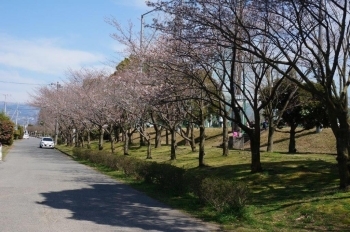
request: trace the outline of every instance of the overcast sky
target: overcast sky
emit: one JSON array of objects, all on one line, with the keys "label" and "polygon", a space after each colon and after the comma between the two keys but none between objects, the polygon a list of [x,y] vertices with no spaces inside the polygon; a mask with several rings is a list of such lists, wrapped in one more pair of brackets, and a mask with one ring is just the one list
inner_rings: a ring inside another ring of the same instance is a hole
[{"label": "overcast sky", "polygon": [[[91,67],[112,69],[111,61],[119,62],[123,55],[121,46],[109,36],[115,32],[114,28],[106,22],[106,18],[115,18],[126,27],[129,19],[139,28],[141,15],[150,10],[146,5],[144,0],[2,0],[0,5],[0,102],[25,103],[29,100],[29,93],[34,91],[38,86],[47,85],[51,83],[63,82],[66,78],[66,73],[69,68],[75,70],[85,67]],[[0,105],[0,110],[4,106]]]}]

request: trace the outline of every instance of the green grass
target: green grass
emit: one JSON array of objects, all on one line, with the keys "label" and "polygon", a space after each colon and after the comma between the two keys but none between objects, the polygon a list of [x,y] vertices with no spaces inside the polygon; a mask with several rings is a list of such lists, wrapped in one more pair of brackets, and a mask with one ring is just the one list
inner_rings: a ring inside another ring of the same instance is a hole
[{"label": "green grass", "polygon": [[[234,213],[219,214],[209,207],[198,208],[197,199],[190,194],[180,197],[163,194],[152,187],[126,178],[122,173],[110,170],[85,162],[85,164],[93,166],[106,174],[123,181],[155,198],[204,220],[219,223],[225,231],[349,231],[350,219],[350,193],[338,191],[338,174],[333,145],[328,141],[332,139],[330,131],[325,130],[319,134],[314,134],[309,131],[299,134],[297,141],[298,151],[305,151],[294,155],[286,154],[288,143],[282,133],[275,133],[275,147],[278,152],[273,153],[261,152],[261,160],[264,171],[260,173],[250,174],[250,152],[246,150],[230,150],[228,157],[222,156],[222,150],[217,147],[221,142],[220,134],[220,129],[209,129],[207,133],[205,162],[207,166],[203,168],[198,168],[198,152],[192,152],[188,146],[178,146],[176,161],[170,161],[170,147],[165,145],[157,149],[152,149],[152,161],[163,163],[169,163],[181,167],[194,174],[199,172],[207,176],[216,177],[232,181],[240,181],[246,183],[251,190],[250,200],[248,205],[240,215]],[[134,145],[130,150],[130,155],[146,161],[146,147],[137,146],[138,137],[134,136]],[[64,146],[57,147],[70,155],[72,148]],[[115,148],[118,155],[122,154],[122,143],[118,143]],[[262,134],[262,150],[264,150],[266,135]],[[323,137],[326,141],[313,147]],[[109,150],[110,144],[105,143],[105,149]],[[324,152],[318,152],[320,148]]]}]

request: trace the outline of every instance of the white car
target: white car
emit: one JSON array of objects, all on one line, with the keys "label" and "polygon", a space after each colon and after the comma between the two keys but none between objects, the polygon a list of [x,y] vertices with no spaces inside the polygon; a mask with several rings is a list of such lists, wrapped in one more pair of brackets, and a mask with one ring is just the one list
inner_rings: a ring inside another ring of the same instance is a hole
[{"label": "white car", "polygon": [[50,137],[42,137],[40,141],[39,147],[42,148],[51,148],[53,149],[55,147],[54,140]]},{"label": "white car", "polygon": [[29,139],[29,134],[24,134],[23,137],[23,139]]}]

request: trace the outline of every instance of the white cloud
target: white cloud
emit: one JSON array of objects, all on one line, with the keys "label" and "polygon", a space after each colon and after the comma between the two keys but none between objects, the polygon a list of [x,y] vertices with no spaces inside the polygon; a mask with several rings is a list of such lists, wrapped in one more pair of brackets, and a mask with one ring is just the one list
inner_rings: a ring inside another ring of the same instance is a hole
[{"label": "white cloud", "polygon": [[145,2],[147,1],[145,0],[113,0],[113,3],[120,6],[139,7],[137,8],[146,8],[147,6]]},{"label": "white cloud", "polygon": [[50,40],[45,39],[37,40],[22,40],[4,35],[0,35],[0,65],[11,67],[20,68],[26,70],[49,74],[56,74],[61,73],[68,68],[77,68],[88,64],[92,64],[104,61],[104,56],[99,54],[93,54],[88,52],[76,50],[70,50],[59,46],[58,41],[54,39]]},{"label": "white cloud", "polygon": [[32,93],[35,89],[47,83],[32,77],[23,77],[19,72],[13,70],[9,71],[1,70],[0,68],[0,101],[4,101],[6,96],[7,102],[25,102],[29,100],[29,96],[28,93]]},{"label": "white cloud", "polygon": [[26,102],[30,100],[30,93],[34,93],[37,88],[58,81],[63,83],[68,69],[77,70],[84,68],[103,69],[113,74],[115,68],[115,64],[111,63],[104,55],[92,53],[75,49],[71,50],[63,47],[58,39],[47,39],[25,40],[16,38],[6,35],[0,34],[0,103],[6,95],[9,102]]}]

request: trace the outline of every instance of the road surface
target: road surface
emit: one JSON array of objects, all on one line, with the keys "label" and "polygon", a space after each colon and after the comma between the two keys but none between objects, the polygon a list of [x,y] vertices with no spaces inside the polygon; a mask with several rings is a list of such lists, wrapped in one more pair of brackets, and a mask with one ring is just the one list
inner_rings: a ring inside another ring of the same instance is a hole
[{"label": "road surface", "polygon": [[90,168],[74,161],[69,157],[54,149],[39,149],[39,139],[31,137],[30,139],[16,141],[13,147],[0,165],[0,232],[83,232],[126,231],[134,232],[143,231],[164,231],[168,232],[185,231],[219,231],[218,226],[199,221],[179,211],[174,210],[163,204],[146,196],[145,195]]}]

